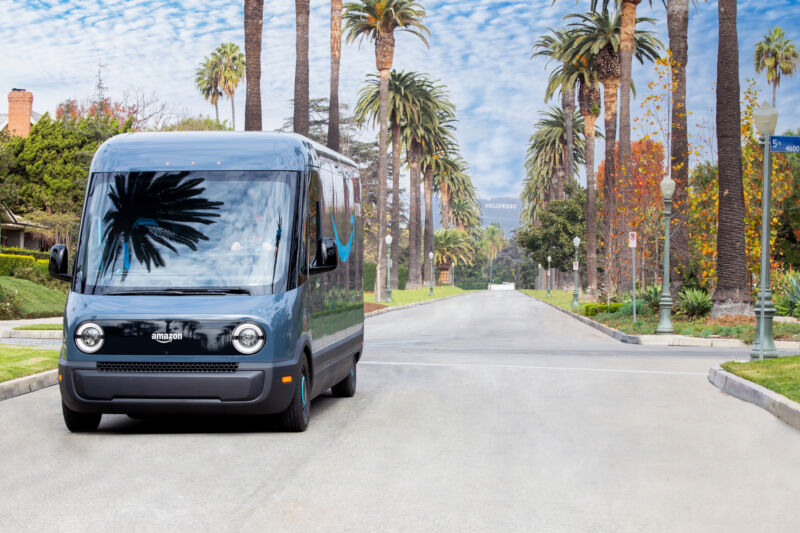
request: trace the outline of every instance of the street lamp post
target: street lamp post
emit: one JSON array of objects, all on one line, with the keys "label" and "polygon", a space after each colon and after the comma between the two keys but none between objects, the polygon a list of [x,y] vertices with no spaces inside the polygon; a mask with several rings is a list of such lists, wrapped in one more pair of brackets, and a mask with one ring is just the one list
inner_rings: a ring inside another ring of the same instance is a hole
[{"label": "street lamp post", "polygon": [[433,297],[434,293],[434,271],[433,262],[434,254],[433,252],[429,252],[430,272],[430,285],[429,296]]},{"label": "street lamp post", "polygon": [[548,255],[547,258],[548,263],[547,278],[547,282],[546,291],[547,289],[546,297],[550,299],[551,293],[551,256]]},{"label": "street lamp post", "polygon": [[756,307],[756,313],[758,320],[756,334],[751,352],[751,359],[777,358],[778,354],[774,343],[773,330],[773,319],[775,311],[770,284],[770,230],[769,221],[771,210],[771,136],[774,134],[778,118],[778,112],[764,101],[759,108],[755,110],[754,117],[757,129],[764,137],[762,201],[761,248],[761,270],[759,291]]},{"label": "street lamp post", "polygon": [[656,332],[658,334],[673,334],[674,330],[671,320],[671,315],[672,301],[670,291],[670,279],[669,262],[670,240],[670,224],[672,201],[675,188],[675,183],[668,174],[660,183],[664,200],[665,208],[664,214],[665,224],[665,238],[664,251],[662,292],[659,304],[660,310],[660,317],[658,326]]},{"label": "street lamp post", "polygon": [[390,247],[393,239],[391,235],[387,233],[385,240],[387,247],[387,264],[386,279],[387,303],[392,303],[391,290],[391,271],[392,267],[391,254]]},{"label": "street lamp post", "polygon": [[575,264],[573,265],[574,275],[574,285],[572,307],[574,309],[578,307],[579,285],[578,254],[579,248],[581,241],[580,237],[576,236],[573,240],[573,245],[575,248]]}]

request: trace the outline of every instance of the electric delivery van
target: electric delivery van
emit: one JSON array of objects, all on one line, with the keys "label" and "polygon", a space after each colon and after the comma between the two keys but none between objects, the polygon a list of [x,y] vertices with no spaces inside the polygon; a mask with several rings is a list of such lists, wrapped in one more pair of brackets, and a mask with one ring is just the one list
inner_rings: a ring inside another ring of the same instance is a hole
[{"label": "electric delivery van", "polygon": [[50,275],[70,283],[63,324],[64,339],[60,353],[59,380],[65,424],[72,431],[93,431],[98,427],[103,413],[124,413],[135,417],[159,414],[279,414],[288,430],[303,431],[309,422],[311,399],[330,388],[334,396],[351,397],[356,389],[356,367],[363,348],[362,217],[359,172],[354,162],[300,135],[254,132],[180,133],[137,133],[115,136],[99,148],[91,164],[77,249],[71,274],[66,246],[54,245],[50,257]]}]

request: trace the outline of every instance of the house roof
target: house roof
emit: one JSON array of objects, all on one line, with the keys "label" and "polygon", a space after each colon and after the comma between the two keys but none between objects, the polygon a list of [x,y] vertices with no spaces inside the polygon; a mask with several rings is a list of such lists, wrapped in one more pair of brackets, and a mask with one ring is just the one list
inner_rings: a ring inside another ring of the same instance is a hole
[{"label": "house roof", "polygon": [[31,227],[40,228],[44,226],[24,219],[15,214],[8,208],[4,202],[0,201],[0,227],[11,229],[22,229],[26,227]]},{"label": "house roof", "polygon": [[[0,131],[6,129],[8,122],[8,114],[0,113]],[[32,112],[31,117],[31,124],[36,124],[42,115],[36,112]]]}]

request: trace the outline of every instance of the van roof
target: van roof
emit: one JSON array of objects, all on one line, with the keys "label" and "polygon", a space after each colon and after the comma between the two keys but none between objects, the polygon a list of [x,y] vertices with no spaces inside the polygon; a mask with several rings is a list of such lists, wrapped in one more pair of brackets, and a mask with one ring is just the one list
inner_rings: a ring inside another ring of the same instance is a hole
[{"label": "van roof", "polygon": [[111,138],[100,146],[93,158],[90,172],[112,172],[174,170],[279,170],[302,171],[309,166],[318,166],[318,157],[326,157],[348,166],[358,167],[353,161],[301,135],[286,133],[264,132],[153,132],[121,134]]}]

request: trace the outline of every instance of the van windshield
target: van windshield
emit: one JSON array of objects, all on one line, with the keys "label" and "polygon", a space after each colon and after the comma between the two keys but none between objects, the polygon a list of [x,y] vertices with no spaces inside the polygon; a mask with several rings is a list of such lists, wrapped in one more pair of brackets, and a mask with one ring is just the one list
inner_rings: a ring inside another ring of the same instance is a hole
[{"label": "van windshield", "polygon": [[293,231],[298,173],[285,171],[169,171],[155,172],[94,173],[86,204],[78,253],[77,286],[81,292],[95,294],[183,294],[216,293],[265,294],[285,290],[290,264],[290,251]]}]

